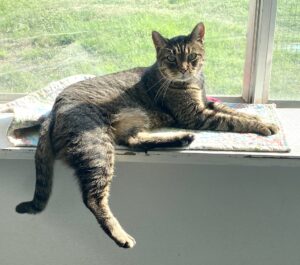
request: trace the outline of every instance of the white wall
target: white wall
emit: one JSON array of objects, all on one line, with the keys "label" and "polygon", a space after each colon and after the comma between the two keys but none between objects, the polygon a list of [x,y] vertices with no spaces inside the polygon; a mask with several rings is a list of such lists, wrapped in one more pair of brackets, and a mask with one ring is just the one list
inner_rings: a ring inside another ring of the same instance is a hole
[{"label": "white wall", "polygon": [[116,174],[112,187],[111,204],[114,212],[128,232],[135,236],[137,244],[133,250],[125,250],[118,247],[102,232],[94,218],[82,203],[76,182],[72,176],[71,170],[58,163],[55,172],[54,190],[48,207],[42,214],[34,216],[16,214],[14,208],[17,203],[32,198],[34,186],[34,166],[32,160],[0,160],[0,265],[100,265],[199,265],[300,265],[300,179],[299,168],[262,167],[258,168],[233,166],[223,167],[130,163],[118,163]]}]

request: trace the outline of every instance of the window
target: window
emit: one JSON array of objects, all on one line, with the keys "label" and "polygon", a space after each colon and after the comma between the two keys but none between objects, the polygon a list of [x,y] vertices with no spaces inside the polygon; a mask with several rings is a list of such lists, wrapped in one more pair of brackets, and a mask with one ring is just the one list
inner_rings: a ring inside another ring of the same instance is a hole
[{"label": "window", "polygon": [[248,0],[224,1],[211,0],[207,1],[168,0],[152,1],[101,1],[87,0],[67,1],[63,0],[49,1],[23,1],[18,5],[12,5],[9,0],[5,0],[3,4],[1,25],[2,31],[2,48],[0,52],[1,59],[0,92],[28,92],[42,87],[51,81],[65,77],[73,74],[88,73],[100,75],[134,67],[151,65],[155,59],[155,51],[151,38],[151,31],[155,29],[164,35],[170,37],[180,34],[188,34],[198,22],[205,21],[207,32],[206,40],[207,52],[207,63],[205,72],[207,76],[207,85],[210,93],[229,95],[241,95],[243,72],[243,61],[246,44],[246,35],[248,15]]},{"label": "window", "polygon": [[[213,0],[159,0],[155,1],[137,0],[66,0],[40,1],[36,0],[20,1],[1,0],[0,7],[0,93],[25,93],[41,88],[52,81],[76,74],[92,74],[101,75],[138,66],[148,66],[155,61],[155,52],[151,38],[151,30],[157,30],[168,38],[180,34],[188,34],[200,20],[206,24],[206,62],[205,71],[208,94],[230,96],[237,100],[242,100],[242,96],[248,102],[256,102],[254,94],[260,91],[257,81],[252,78],[259,64],[253,58],[256,38],[249,42],[256,31],[251,32],[248,21],[252,21],[258,29],[261,24],[255,22],[260,19],[256,11],[261,9],[264,17],[264,12],[273,5],[273,10],[266,15],[275,18],[276,0],[227,0],[223,1]],[[285,91],[278,89],[295,78],[294,86],[288,85],[294,95],[289,98],[294,99],[299,85],[297,60],[299,60],[299,23],[297,23],[297,0],[279,0],[274,53],[270,95],[271,99],[287,99]],[[286,67],[281,63],[283,57],[287,60]],[[250,67],[244,69],[245,61]],[[289,28],[289,38],[285,34]],[[266,23],[262,23],[263,26],[269,29]],[[270,34],[272,42],[272,29]]]},{"label": "window", "polygon": [[300,100],[300,22],[300,2],[297,0],[277,0],[277,10],[275,30],[274,48],[273,55],[272,71],[270,89],[270,98],[280,100]]}]

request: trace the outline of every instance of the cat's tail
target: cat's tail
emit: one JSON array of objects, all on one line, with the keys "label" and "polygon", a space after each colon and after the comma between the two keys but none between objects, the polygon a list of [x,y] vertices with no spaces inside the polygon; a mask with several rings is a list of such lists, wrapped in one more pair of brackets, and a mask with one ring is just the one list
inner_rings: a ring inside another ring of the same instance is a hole
[{"label": "cat's tail", "polygon": [[52,188],[53,170],[53,166],[55,158],[52,149],[50,136],[52,128],[52,124],[51,117],[50,117],[44,121],[41,127],[40,136],[35,156],[36,178],[35,189],[34,196],[32,201],[24,202],[16,206],[16,211],[19,213],[24,213],[35,214],[40,212],[45,209],[51,193]]}]

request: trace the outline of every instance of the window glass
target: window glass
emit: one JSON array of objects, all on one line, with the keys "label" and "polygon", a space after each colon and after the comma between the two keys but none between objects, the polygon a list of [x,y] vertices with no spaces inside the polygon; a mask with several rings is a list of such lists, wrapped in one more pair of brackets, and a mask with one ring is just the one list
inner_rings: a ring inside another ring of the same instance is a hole
[{"label": "window glass", "polygon": [[157,30],[167,37],[172,37],[179,34],[188,34],[198,22],[203,21],[206,27],[206,47],[207,53],[205,71],[209,94],[241,95],[248,15],[248,0],[227,0],[223,1],[215,0],[159,0],[155,1],[129,0],[24,0],[17,1],[7,0],[1,0],[0,5],[0,93],[28,92],[42,87],[51,81],[60,79],[75,74],[92,74],[101,75],[138,66],[149,66],[155,61],[155,51],[152,44],[151,31]]},{"label": "window glass", "polygon": [[272,66],[272,71],[270,89],[270,99],[291,100],[300,100],[300,4],[299,0],[277,0],[277,11],[275,31],[274,48]]}]

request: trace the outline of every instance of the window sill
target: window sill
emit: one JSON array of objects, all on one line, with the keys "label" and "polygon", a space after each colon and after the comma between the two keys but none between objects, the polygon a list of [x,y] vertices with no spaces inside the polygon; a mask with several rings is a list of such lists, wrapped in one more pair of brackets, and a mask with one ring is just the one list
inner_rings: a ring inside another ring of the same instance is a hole
[{"label": "window sill", "polygon": [[[212,165],[235,165],[258,166],[265,166],[269,167],[273,166],[296,167],[300,167],[300,143],[299,139],[300,131],[300,109],[277,109],[277,112],[284,128],[291,152],[287,153],[263,153],[255,152],[211,151],[201,150],[203,151],[187,150],[183,149],[163,150],[152,150],[147,153],[141,152],[134,152],[125,148],[119,147],[116,149],[117,161],[124,162],[160,163],[164,163]],[[0,159],[26,159],[33,160],[35,151],[35,148],[9,147],[0,149]]]}]

